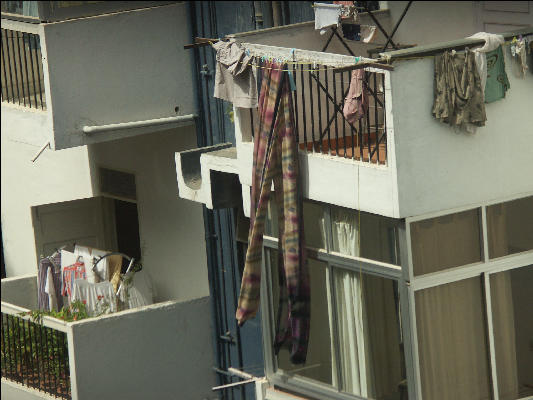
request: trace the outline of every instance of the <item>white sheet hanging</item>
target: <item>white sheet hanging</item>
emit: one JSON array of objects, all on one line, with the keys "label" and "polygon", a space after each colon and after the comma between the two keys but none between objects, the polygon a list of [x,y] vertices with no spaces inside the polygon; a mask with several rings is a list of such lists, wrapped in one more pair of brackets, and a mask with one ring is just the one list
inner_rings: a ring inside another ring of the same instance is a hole
[{"label": "white sheet hanging", "polygon": [[315,30],[319,30],[322,35],[326,32],[326,28],[333,26],[338,26],[340,22],[340,19],[343,9],[341,5],[321,3],[314,3],[315,21]]}]

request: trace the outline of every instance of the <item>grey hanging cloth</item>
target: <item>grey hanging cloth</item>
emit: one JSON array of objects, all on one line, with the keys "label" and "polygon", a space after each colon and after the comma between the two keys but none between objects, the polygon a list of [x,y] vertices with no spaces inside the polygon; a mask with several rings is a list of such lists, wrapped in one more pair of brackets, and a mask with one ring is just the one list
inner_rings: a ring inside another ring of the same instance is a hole
[{"label": "grey hanging cloth", "polygon": [[245,49],[238,43],[233,40],[227,42],[220,41],[212,45],[217,52],[216,57],[217,62],[216,67],[214,90],[214,97],[233,103],[235,107],[248,108],[256,108],[258,104],[258,99],[256,77],[256,72],[252,65],[253,57],[247,55]]}]

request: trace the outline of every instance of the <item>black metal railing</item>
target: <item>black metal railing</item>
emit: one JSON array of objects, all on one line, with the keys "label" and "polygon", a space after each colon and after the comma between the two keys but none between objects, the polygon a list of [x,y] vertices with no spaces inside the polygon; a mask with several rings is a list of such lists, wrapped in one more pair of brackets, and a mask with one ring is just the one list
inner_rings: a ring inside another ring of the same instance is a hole
[{"label": "black metal railing", "polygon": [[46,103],[44,91],[44,80],[42,59],[39,35],[35,34],[1,28],[1,100],[6,102],[43,110],[46,109]]},{"label": "black metal railing", "polygon": [[[345,99],[348,93],[352,71],[320,65],[312,67],[308,65],[289,65],[296,88],[292,95],[294,109],[296,117],[295,125],[300,149],[310,152],[327,154],[377,164],[385,164],[387,159],[387,138],[385,108],[385,74],[369,68],[364,72],[363,88],[368,99],[368,106],[363,116],[354,123],[348,122],[343,114]],[[258,117],[257,110],[250,110],[250,117],[252,136],[257,128]],[[261,79],[260,72],[257,78]],[[244,125],[244,129],[249,129]]]},{"label": "black metal railing", "polygon": [[17,316],[1,312],[1,377],[64,399],[71,399],[69,360],[68,354],[67,337],[66,333],[53,329]]}]

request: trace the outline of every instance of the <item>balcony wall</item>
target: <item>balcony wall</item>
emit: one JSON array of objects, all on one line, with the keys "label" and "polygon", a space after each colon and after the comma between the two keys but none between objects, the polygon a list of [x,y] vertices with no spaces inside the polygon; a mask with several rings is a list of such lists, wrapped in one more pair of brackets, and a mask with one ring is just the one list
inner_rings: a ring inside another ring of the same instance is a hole
[{"label": "balcony wall", "polygon": [[505,98],[486,105],[486,125],[473,134],[455,131],[447,125],[436,120],[431,113],[433,99],[434,59],[430,58],[394,62],[395,70],[391,75],[392,97],[392,112],[394,119],[395,152],[398,180],[399,212],[401,217],[411,216],[479,203],[484,201],[510,198],[533,192],[533,180],[530,175],[533,170],[533,115],[532,111],[533,75],[529,70],[523,78],[517,74],[517,61],[511,58],[508,45],[505,49],[505,64],[510,86]]},{"label": "balcony wall", "polygon": [[58,149],[119,138],[147,132],[142,130],[98,133],[89,136],[82,132],[83,126],[94,126],[148,120],[193,113],[193,100],[191,62],[191,53],[182,48],[188,40],[188,23],[186,17],[186,4],[177,4],[79,19],[44,25],[44,39],[49,78],[49,102],[53,120],[54,148]]},{"label": "balcony wall", "polygon": [[[109,399],[131,399],[164,398],[208,399],[213,398],[211,389],[216,380],[212,371],[213,359],[210,319],[210,301],[208,297],[185,302],[170,301],[75,322],[66,322],[47,317],[43,318],[44,326],[67,333],[72,400]],[[35,297],[36,280],[34,276],[2,280],[2,313],[14,315],[27,310],[29,305],[12,304],[21,300],[14,292],[22,293],[29,297]],[[42,392],[29,391],[20,384],[10,382],[9,393],[14,393],[17,397],[6,397],[6,400],[25,398],[20,395],[30,392],[43,398],[50,398]],[[3,377],[2,388],[5,382]]]},{"label": "balcony wall", "polygon": [[[51,148],[56,150],[117,139],[184,125],[191,125],[194,121],[179,122],[173,121],[155,126],[121,129],[89,134],[82,131],[85,126],[91,127],[151,120],[194,114],[194,105],[191,52],[182,48],[189,40],[189,30],[185,3],[179,3],[51,23],[33,24],[2,19],[2,28],[38,34],[42,53],[43,85],[46,112],[25,113],[23,117],[41,124],[38,134],[50,140]],[[20,128],[14,123],[5,127],[24,141],[36,133],[29,128]],[[2,101],[2,114],[16,114],[19,107]]]},{"label": "balcony wall", "polygon": [[[486,105],[487,120],[486,125],[473,134],[458,132],[435,119],[431,113],[433,101],[434,61],[432,57],[394,61],[394,71],[385,71],[384,89],[387,136],[387,161],[384,165],[313,152],[299,151],[304,198],[396,218],[402,218],[477,204],[491,200],[504,200],[522,196],[533,192],[533,182],[529,174],[533,169],[533,159],[529,150],[533,147],[533,114],[529,111],[532,105],[533,77],[529,71],[523,76],[519,74],[517,61],[510,56],[510,49],[506,45],[506,69],[512,86],[504,99]],[[251,184],[253,145],[249,110],[235,109],[235,129],[236,143],[234,156],[228,159],[216,148],[198,150],[195,167],[191,167],[192,153],[186,161],[178,155],[178,178],[181,196],[216,208],[217,197],[226,196],[219,188],[224,186],[216,182],[217,172],[237,173],[242,189],[242,198],[245,214],[249,215],[249,192]],[[303,25],[285,28],[305,46],[315,34]],[[191,176],[199,177],[196,188],[190,186],[184,190],[183,168],[184,164],[189,172],[197,170]],[[308,107],[307,120],[318,113],[317,109]],[[310,97],[315,96],[315,108],[318,98],[308,90],[306,103],[310,107]],[[257,33],[246,33],[242,41],[254,36],[263,37]],[[279,31],[266,31],[265,36],[270,37]],[[302,123],[300,123],[300,143],[302,140]]]}]

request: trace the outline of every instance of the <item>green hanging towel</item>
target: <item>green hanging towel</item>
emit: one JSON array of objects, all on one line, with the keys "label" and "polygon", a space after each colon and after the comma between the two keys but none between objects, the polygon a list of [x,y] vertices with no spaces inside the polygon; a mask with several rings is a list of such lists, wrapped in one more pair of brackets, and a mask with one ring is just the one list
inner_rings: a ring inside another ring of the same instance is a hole
[{"label": "green hanging towel", "polygon": [[496,50],[486,53],[487,67],[487,79],[485,89],[485,102],[488,103],[504,98],[506,91],[511,87],[505,70],[505,65],[504,56],[501,45]]}]

